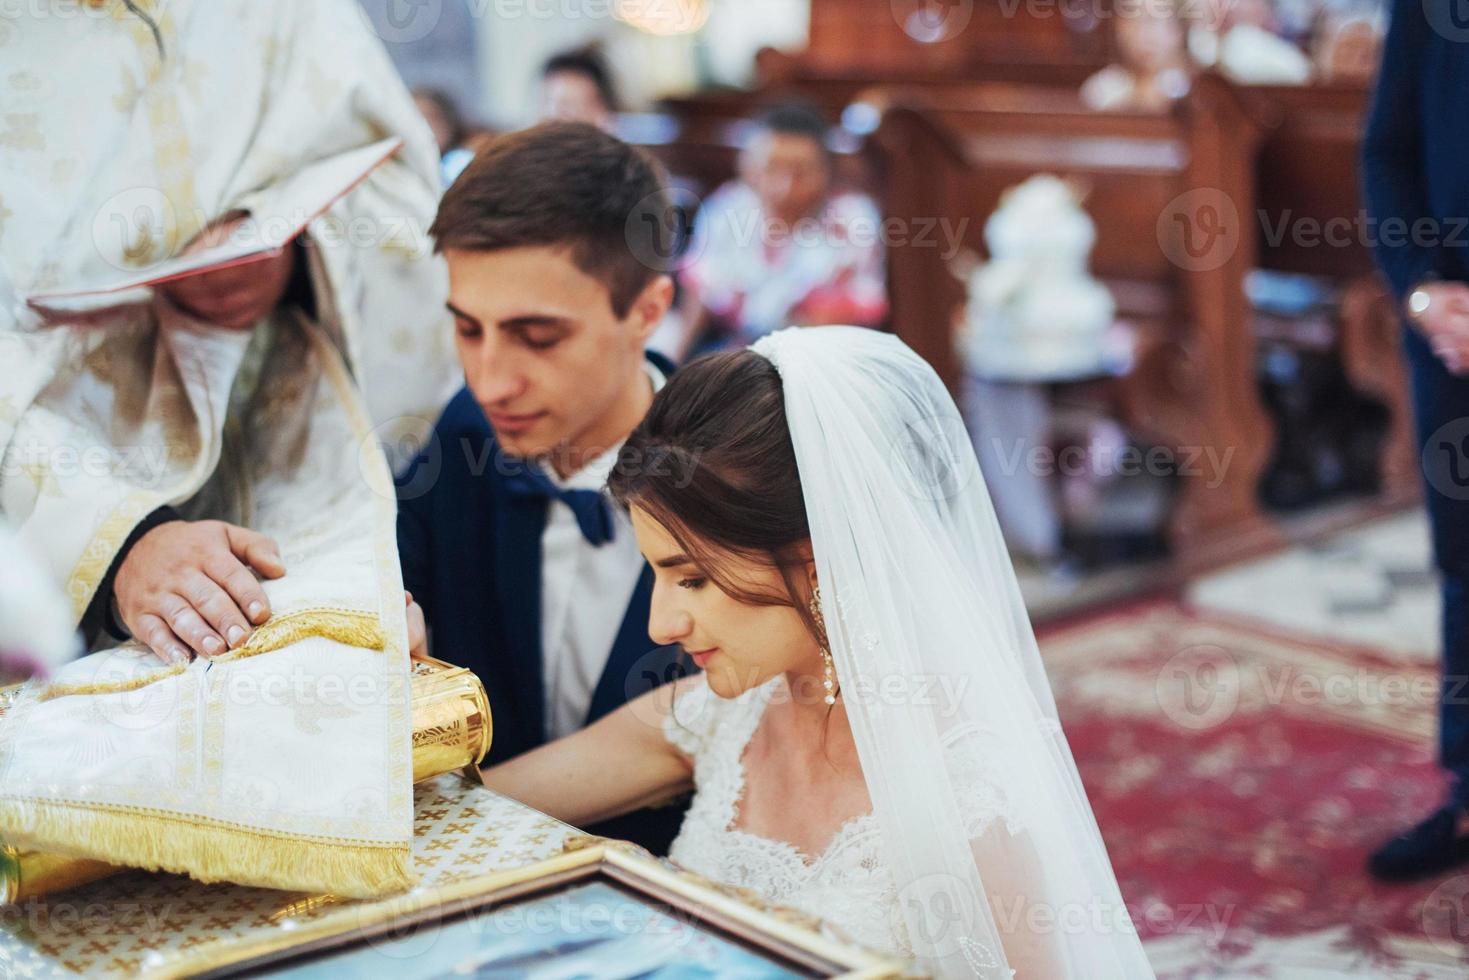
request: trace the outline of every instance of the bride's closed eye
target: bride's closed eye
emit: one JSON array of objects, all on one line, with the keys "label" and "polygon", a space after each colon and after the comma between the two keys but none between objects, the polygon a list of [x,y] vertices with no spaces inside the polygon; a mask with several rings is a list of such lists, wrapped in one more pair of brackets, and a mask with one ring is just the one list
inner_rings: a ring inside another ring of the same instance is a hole
[{"label": "bride's closed eye", "polygon": [[691,577],[682,579],[677,583],[678,587],[690,590],[696,590],[702,587],[706,583],[707,579],[702,577]]}]

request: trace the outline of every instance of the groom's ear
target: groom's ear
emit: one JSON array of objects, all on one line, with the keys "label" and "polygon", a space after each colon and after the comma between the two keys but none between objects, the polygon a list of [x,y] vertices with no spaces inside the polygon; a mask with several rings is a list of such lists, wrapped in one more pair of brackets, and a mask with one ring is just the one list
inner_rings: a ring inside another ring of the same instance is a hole
[{"label": "groom's ear", "polygon": [[669,310],[674,296],[674,286],[672,278],[665,274],[660,274],[649,281],[630,305],[627,318],[639,341],[646,342],[656,330]]}]

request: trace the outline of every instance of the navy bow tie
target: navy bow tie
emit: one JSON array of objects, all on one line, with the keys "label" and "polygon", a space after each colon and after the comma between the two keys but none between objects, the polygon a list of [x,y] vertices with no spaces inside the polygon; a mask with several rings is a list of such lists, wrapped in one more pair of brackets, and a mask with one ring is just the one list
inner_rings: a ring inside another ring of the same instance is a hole
[{"label": "navy bow tie", "polygon": [[595,548],[613,539],[615,530],[611,510],[607,500],[598,490],[561,489],[534,466],[527,464],[518,473],[504,477],[504,485],[512,496],[547,500],[556,499],[566,503],[572,510],[584,539]]}]

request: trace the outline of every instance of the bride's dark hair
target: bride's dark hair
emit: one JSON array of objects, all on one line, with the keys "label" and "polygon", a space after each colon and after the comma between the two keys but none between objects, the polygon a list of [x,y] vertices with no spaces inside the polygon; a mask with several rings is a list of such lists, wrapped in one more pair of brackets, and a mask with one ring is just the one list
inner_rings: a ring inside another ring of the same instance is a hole
[{"label": "bride's dark hair", "polygon": [[[810,532],[798,468],[787,422],[781,376],[768,358],[747,350],[711,354],[696,360],[672,376],[623,447],[609,479],[609,491],[624,507],[637,506],[663,527],[722,591],[751,604],[793,606],[818,642],[826,641],[808,607],[804,572],[810,557]],[[786,586],[782,592],[757,589],[731,569],[731,558],[778,568]]]}]

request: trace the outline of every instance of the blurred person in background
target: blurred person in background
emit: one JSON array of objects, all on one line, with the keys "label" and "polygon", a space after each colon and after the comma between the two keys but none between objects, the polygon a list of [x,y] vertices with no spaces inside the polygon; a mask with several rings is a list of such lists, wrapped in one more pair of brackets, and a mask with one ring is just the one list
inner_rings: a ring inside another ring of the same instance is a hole
[{"label": "blurred person in background", "polygon": [[1362,168],[1368,210],[1378,229],[1374,255],[1407,319],[1402,339],[1410,373],[1425,496],[1442,593],[1443,682],[1440,703],[1439,761],[1450,777],[1445,804],[1419,824],[1381,846],[1370,858],[1369,871],[1382,880],[1405,880],[1434,876],[1469,860],[1469,656],[1469,482],[1461,472],[1469,414],[1469,255],[1461,227],[1469,211],[1469,120],[1464,111],[1462,94],[1469,90],[1469,45],[1430,25],[1429,10],[1420,0],[1395,0],[1375,95],[1364,138]]},{"label": "blurred person in background", "polygon": [[[690,305],[704,314],[690,318],[692,328],[685,333],[684,354],[697,347],[741,346],[784,326],[839,324],[875,327],[882,323],[888,311],[880,214],[870,197],[833,187],[833,161],[826,143],[827,125],[816,109],[801,103],[784,103],[762,114],[739,160],[740,177],[715,191],[699,210],[681,281],[690,293]],[[698,330],[708,323],[713,339],[699,337]]]},{"label": "blurred person in background", "polygon": [[1365,83],[1372,79],[1380,59],[1386,14],[1373,3],[1355,5],[1339,4],[1324,8],[1314,27],[1312,48],[1317,77],[1322,81],[1340,83]]},{"label": "blurred person in background", "polygon": [[441,156],[462,144],[467,134],[462,115],[450,96],[440,89],[428,88],[418,88],[413,93],[414,102],[430,128]]},{"label": "blurred person in background", "polygon": [[589,46],[555,54],[547,60],[542,69],[540,119],[588,123],[609,132],[613,130],[615,114],[620,110],[620,103],[612,73],[598,46]]},{"label": "blurred person in background", "polygon": [[434,136],[440,157],[440,176],[442,184],[447,189],[473,158],[477,134],[469,127],[455,102],[447,92],[432,88],[418,88],[413,93],[414,101]]},{"label": "blurred person in background", "polygon": [[1119,12],[1116,17],[1115,34],[1120,61],[1103,68],[1084,82],[1080,93],[1083,102],[1092,108],[1104,110],[1161,110],[1188,92],[1193,70],[1187,49],[1185,25],[1175,5],[1167,0],[1157,0],[1140,6],[1126,14]]}]

